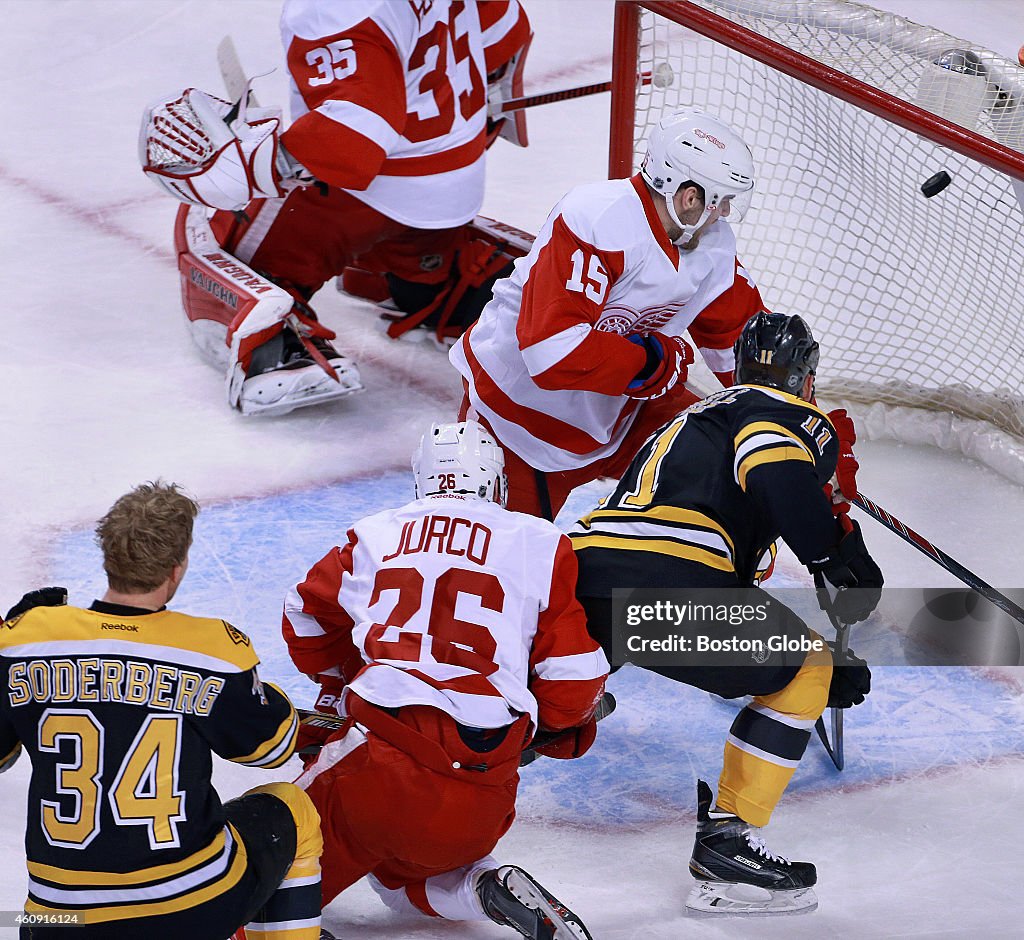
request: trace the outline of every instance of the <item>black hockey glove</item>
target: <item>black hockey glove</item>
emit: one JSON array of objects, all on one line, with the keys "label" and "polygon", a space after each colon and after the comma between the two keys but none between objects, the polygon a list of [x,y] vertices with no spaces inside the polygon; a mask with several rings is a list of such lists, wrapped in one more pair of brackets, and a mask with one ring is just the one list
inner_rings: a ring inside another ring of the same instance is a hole
[{"label": "black hockey glove", "polygon": [[835,587],[840,589],[832,600],[833,612],[840,622],[850,624],[865,620],[879,604],[884,579],[881,571],[868,552],[858,523],[844,515],[845,522],[841,523],[844,532],[835,550],[825,558],[808,566],[812,574],[819,572]]},{"label": "black hockey glove", "polygon": [[833,671],[827,705],[831,708],[848,708],[862,703],[871,690],[871,672],[865,660],[858,657],[850,649],[842,654],[837,653],[834,642],[829,642],[828,645],[832,653],[833,661]]},{"label": "black hockey glove", "polygon": [[52,586],[39,589],[27,593],[6,613],[5,622],[14,618],[36,607],[43,606],[62,606],[67,604],[67,589],[63,587]]}]

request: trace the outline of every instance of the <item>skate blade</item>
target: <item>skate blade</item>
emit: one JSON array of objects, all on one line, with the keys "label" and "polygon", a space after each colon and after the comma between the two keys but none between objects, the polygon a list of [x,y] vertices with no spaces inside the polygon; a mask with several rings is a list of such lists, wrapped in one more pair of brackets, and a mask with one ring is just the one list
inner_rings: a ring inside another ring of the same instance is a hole
[{"label": "skate blade", "polygon": [[558,908],[552,905],[537,884],[517,870],[513,870],[504,878],[504,885],[524,906],[532,910],[539,910],[549,919],[554,926],[553,940],[593,940],[591,934],[575,919],[575,915],[560,903]]},{"label": "skate blade", "polygon": [[687,910],[703,916],[720,916],[724,914],[744,916],[772,916],[811,913],[818,905],[816,895],[811,887],[788,890],[772,890],[739,883],[732,883],[700,881],[692,890],[686,902]]}]

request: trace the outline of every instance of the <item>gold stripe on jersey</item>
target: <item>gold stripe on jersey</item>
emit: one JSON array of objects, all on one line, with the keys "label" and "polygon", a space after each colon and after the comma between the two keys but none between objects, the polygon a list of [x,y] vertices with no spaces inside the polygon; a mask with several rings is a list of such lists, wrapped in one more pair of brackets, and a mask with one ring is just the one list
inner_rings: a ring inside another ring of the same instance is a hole
[{"label": "gold stripe on jersey", "polygon": [[179,861],[125,873],[76,870],[70,870],[31,861],[27,862],[28,873],[32,877],[57,884],[80,886],[128,886],[160,881],[179,876],[205,864],[225,849],[225,830],[222,829],[206,847]]},{"label": "gold stripe on jersey", "polygon": [[644,551],[667,555],[697,562],[724,572],[735,572],[734,563],[729,558],[705,548],[662,538],[596,535],[574,536],[572,540],[575,548],[607,548],[632,551]]},{"label": "gold stripe on jersey", "polygon": [[291,706],[289,715],[280,724],[274,735],[249,754],[244,756],[230,758],[233,762],[252,766],[256,766],[269,769],[277,767],[286,762],[294,751],[296,741],[298,725],[298,717],[295,708]]},{"label": "gold stripe on jersey", "polygon": [[99,649],[119,655],[136,656],[178,662],[220,672],[244,672],[258,665],[258,659],[247,636],[223,620],[197,617],[168,610],[133,616],[123,616],[64,605],[60,607],[37,607],[25,613],[13,627],[0,631],[0,655],[30,656],[47,654],[73,656],[89,655]]},{"label": "gold stripe on jersey", "polygon": [[734,553],[735,547],[731,537],[722,525],[707,515],[698,511],[667,505],[657,505],[642,509],[620,509],[598,508],[582,518],[579,524],[589,529],[594,528],[600,529],[600,525],[594,526],[594,522],[628,522],[653,520],[657,522],[676,523],[682,526],[712,531],[720,536],[728,546],[729,552]]},{"label": "gold stripe on jersey", "polygon": [[805,451],[813,460],[813,455],[805,443],[795,432],[788,428],[775,422],[767,421],[757,421],[744,426],[734,438],[734,450],[738,451],[743,443],[753,435],[764,433],[782,436],[788,438]]},{"label": "gold stripe on jersey", "polygon": [[4,771],[14,764],[20,754],[22,745],[19,740],[6,755],[0,758],[0,772]]},{"label": "gold stripe on jersey", "polygon": [[89,903],[88,890],[82,889],[82,899],[73,906],[63,907],[47,905],[35,901],[30,897],[25,904],[25,912],[59,914],[74,911],[89,925],[142,917],[150,917],[174,913],[194,907],[218,897],[237,885],[245,873],[248,862],[244,844],[234,828],[230,826],[234,839],[234,856],[228,869],[221,878],[196,890],[164,900],[140,901],[133,898],[125,900],[122,904],[87,907],[79,906]]},{"label": "gold stripe on jersey", "polygon": [[779,444],[754,451],[744,457],[737,467],[737,482],[742,490],[746,492],[746,480],[750,471],[756,467],[767,464],[788,461],[806,462],[814,465],[816,461],[802,448],[798,448],[788,445]]}]

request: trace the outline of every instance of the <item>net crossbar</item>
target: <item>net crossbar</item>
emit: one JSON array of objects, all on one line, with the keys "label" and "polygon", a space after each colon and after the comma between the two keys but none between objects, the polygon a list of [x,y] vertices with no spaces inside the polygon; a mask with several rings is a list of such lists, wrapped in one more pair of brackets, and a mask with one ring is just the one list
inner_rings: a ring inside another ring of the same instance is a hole
[{"label": "net crossbar", "polygon": [[[960,428],[958,448],[972,452],[963,422],[983,422],[974,432],[997,452],[993,466],[1024,482],[1024,68],[966,41],[859,4],[832,0],[700,0],[636,4],[634,71],[662,75],[671,80],[643,85],[616,66],[616,82],[627,87],[632,123],[628,147],[633,170],[640,164],[648,134],[665,113],[687,106],[709,111],[735,127],[753,151],[757,181],[752,209],[736,229],[741,257],[754,274],[769,308],[806,315],[823,345],[818,390],[825,398],[924,411]],[[921,184],[941,170],[952,182],[929,199]]]}]

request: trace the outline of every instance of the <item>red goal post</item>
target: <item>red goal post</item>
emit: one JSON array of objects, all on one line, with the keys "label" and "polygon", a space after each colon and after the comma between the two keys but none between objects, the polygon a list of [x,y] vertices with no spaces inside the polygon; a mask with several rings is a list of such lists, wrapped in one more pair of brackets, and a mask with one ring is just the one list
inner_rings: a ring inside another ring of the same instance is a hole
[{"label": "red goal post", "polygon": [[[753,208],[736,230],[742,258],[755,275],[770,308],[806,314],[823,343],[818,387],[823,398],[851,406],[867,436],[890,437],[958,449],[1024,484],[1024,70],[1017,63],[935,29],[845,0],[616,0],[609,175],[618,178],[636,171],[647,134],[665,112],[686,106],[710,111],[735,126],[753,150],[757,175]],[[950,185],[926,199],[920,185],[941,170],[950,174]],[[636,81],[641,72],[654,76],[649,85]]]}]

